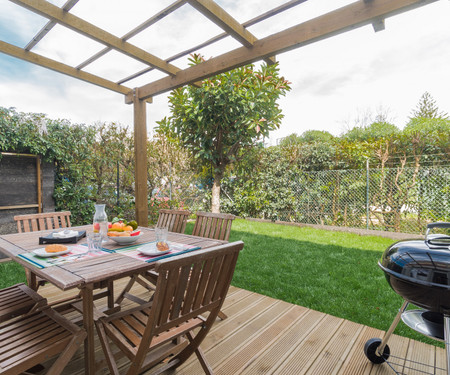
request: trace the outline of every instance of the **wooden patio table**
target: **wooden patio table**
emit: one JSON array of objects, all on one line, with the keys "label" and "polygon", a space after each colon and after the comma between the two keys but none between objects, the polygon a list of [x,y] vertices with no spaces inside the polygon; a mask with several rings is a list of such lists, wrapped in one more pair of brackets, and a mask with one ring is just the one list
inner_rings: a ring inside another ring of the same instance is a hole
[{"label": "wooden patio table", "polygon": [[[45,245],[39,245],[39,237],[49,235],[53,230],[24,233],[0,235],[0,250],[15,261],[28,269],[36,275],[45,279],[63,291],[76,288],[80,290],[83,303],[83,325],[87,332],[87,337],[85,343],[85,374],[95,374],[94,341],[94,289],[107,287],[107,292],[98,294],[97,298],[106,297],[108,308],[114,308],[113,281],[125,277],[144,272],[153,268],[155,263],[150,263],[124,255],[119,252],[60,264],[44,268],[39,268],[21,258],[19,254],[27,253],[35,249],[44,247]],[[189,245],[197,246],[203,249],[222,244],[228,242],[200,237],[170,232],[168,236],[168,241]],[[154,229],[140,227],[141,235],[135,244],[151,242],[156,240]],[[117,250],[131,245],[119,245],[110,240],[102,244],[104,249]],[[70,230],[92,230],[92,225],[76,227],[71,227]],[[77,244],[86,244],[86,238],[82,238]]]}]

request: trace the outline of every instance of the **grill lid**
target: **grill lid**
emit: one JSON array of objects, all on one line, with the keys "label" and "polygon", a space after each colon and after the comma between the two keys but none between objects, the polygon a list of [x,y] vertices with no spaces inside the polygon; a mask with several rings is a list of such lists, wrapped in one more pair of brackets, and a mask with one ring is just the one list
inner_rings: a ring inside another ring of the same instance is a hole
[{"label": "grill lid", "polygon": [[450,236],[444,235],[430,234],[431,230],[435,228],[450,229],[450,223],[432,223],[427,225],[427,232],[424,240],[412,240],[400,241],[387,248],[382,257],[379,265],[385,273],[386,278],[393,290],[408,301],[428,310],[443,312],[450,312]]}]

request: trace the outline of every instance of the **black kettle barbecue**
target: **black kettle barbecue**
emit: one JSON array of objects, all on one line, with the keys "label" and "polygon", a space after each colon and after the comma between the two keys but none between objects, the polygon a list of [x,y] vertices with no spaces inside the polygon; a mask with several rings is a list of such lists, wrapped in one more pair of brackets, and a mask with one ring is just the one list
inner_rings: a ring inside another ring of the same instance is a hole
[{"label": "black kettle barbecue", "polygon": [[[374,338],[367,341],[364,348],[365,354],[370,361],[377,364],[387,362],[396,373],[399,374],[389,363],[390,349],[387,343],[400,320],[413,329],[431,338],[445,342],[447,358],[447,374],[450,375],[450,236],[430,233],[435,229],[450,229],[450,222],[438,222],[427,225],[425,240],[410,240],[400,241],[387,248],[378,264],[383,271],[391,288],[405,300],[393,322],[383,339]],[[420,308],[420,309],[406,310],[410,303]]]}]

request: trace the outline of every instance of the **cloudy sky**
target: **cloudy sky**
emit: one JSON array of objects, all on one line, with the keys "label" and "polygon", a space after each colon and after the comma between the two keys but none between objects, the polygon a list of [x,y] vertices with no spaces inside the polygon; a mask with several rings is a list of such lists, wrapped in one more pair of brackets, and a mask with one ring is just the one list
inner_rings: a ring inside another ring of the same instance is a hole
[{"label": "cloudy sky", "polygon": [[[384,112],[393,123],[402,128],[424,92],[428,90],[442,111],[450,113],[450,21],[450,1],[440,0],[434,3],[386,20],[386,30],[376,33],[368,26],[304,47],[277,56],[282,74],[292,83],[292,90],[280,102],[285,116],[281,128],[272,134],[270,142],[293,133],[300,134],[308,129],[326,130],[338,136],[360,118]],[[133,119],[132,106],[126,105],[121,95],[16,59],[0,53],[0,107],[15,107],[18,111],[44,113],[51,118],[67,119],[74,123],[116,122],[131,126]],[[191,9],[187,4],[172,14],[128,41],[164,59],[222,32],[219,28]],[[120,37],[172,2],[168,0],[80,0],[70,12],[90,22],[95,23]],[[102,48],[98,43],[86,39],[60,26],[56,26],[32,51],[71,65],[77,65]],[[0,39],[23,48],[47,21],[6,0],[0,0]],[[352,2],[351,0],[311,0],[249,29],[256,37],[260,38]],[[141,63],[111,51],[105,57],[86,67],[87,71],[116,81],[144,67]],[[285,2],[285,0],[221,0],[217,2],[241,23]],[[149,132],[157,121],[169,114],[166,95],[158,95],[147,107]],[[201,51],[207,59],[239,46],[236,41],[229,38]],[[137,87],[161,77],[161,73],[155,71],[127,83],[128,87]],[[185,56],[172,64],[185,69],[188,60]],[[64,0],[51,0],[60,7]]]}]

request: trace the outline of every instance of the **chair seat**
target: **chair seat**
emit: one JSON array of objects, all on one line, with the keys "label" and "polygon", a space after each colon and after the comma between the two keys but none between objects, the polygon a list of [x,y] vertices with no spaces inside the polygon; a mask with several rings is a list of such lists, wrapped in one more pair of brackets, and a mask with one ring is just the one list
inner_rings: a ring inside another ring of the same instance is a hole
[{"label": "chair seat", "polygon": [[10,319],[27,313],[34,308],[45,305],[47,300],[31,289],[22,283],[0,290],[0,323]]},{"label": "chair seat", "polygon": [[59,374],[84,340],[86,332],[63,317],[50,308],[46,307],[43,310],[4,322],[0,326],[0,373],[3,375],[14,375],[19,374],[36,365],[46,361],[51,357],[59,353],[62,353],[57,360],[53,364],[51,369],[53,374]]},{"label": "chair seat", "polygon": [[[142,340],[143,336],[150,312],[150,308],[141,308],[119,318],[113,319],[103,326],[108,336],[114,341],[116,345],[121,346],[127,356],[132,359],[136,356],[139,346]],[[194,329],[203,325],[205,321],[201,316],[187,321],[181,322],[179,326],[160,333],[151,341],[149,349],[152,350]]]}]

